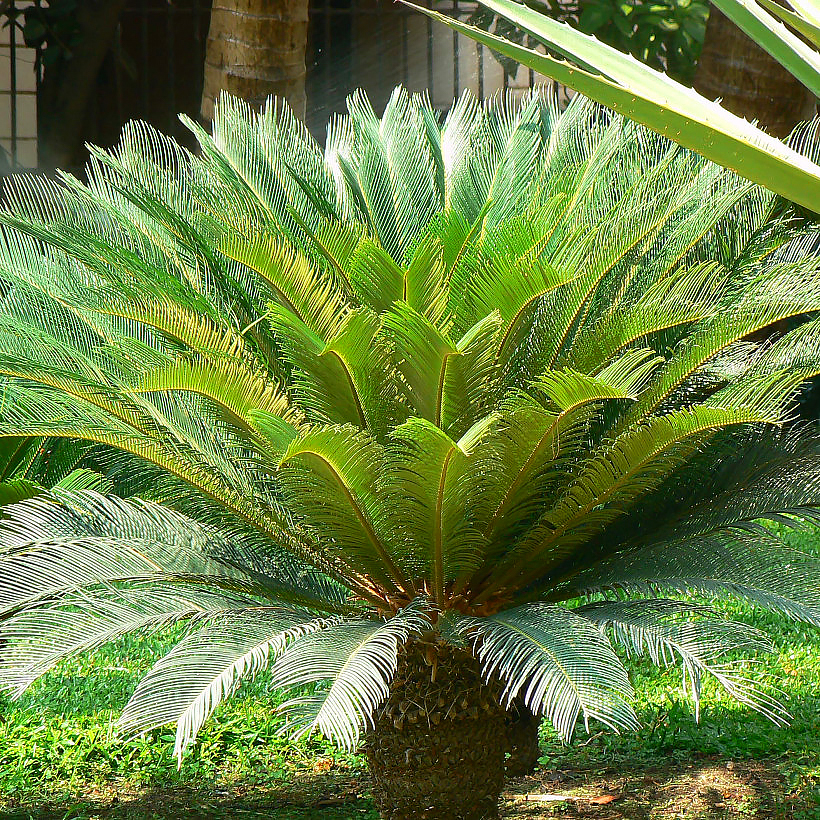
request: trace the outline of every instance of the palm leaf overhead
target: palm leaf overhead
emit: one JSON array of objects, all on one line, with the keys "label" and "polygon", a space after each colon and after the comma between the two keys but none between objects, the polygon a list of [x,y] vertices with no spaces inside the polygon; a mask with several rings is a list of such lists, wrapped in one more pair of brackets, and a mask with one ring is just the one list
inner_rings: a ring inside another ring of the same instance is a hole
[{"label": "palm leaf overhead", "polygon": [[[813,148],[804,143],[805,153],[779,140],[692,89],[627,54],[519,0],[481,0],[481,5],[503,23],[496,34],[435,10],[402,0],[409,6],[502,55],[592,99],[617,112],[660,133],[759,184],[816,212],[820,198],[820,171]],[[714,4],[813,93],[820,91],[820,55],[814,43],[818,7],[813,1],[793,5],[794,12],[780,13],[777,4],[755,0],[713,0]],[[511,25],[523,30],[532,47],[523,46],[521,38],[500,36]],[[793,27],[795,33],[782,24],[781,19]]]},{"label": "palm leaf overhead", "polygon": [[[15,463],[25,464],[17,437],[49,437],[99,446],[113,478],[139,501],[107,498],[80,476],[48,495],[11,495],[0,526],[0,636],[11,643],[0,662],[0,684],[18,693],[58,661],[123,633],[187,621],[191,630],[140,684],[122,720],[128,732],[176,721],[180,755],[218,703],[266,666],[291,697],[292,726],[323,731],[350,746],[374,723],[414,645],[433,661],[442,644],[471,654],[504,705],[521,698],[570,737],[581,719],[626,728],[636,725],[627,674],[611,642],[662,663],[677,657],[695,694],[701,674],[711,674],[745,702],[779,719],[777,707],[724,664],[724,651],[763,647],[759,635],[673,596],[730,594],[820,624],[820,561],[789,549],[765,520],[789,527],[820,519],[820,441],[812,432],[784,429],[801,384],[820,370],[815,313],[820,310],[820,245],[816,229],[757,186],[578,97],[563,113],[538,95],[480,103],[465,95],[443,119],[422,99],[397,89],[380,118],[361,93],[331,125],[324,149],[275,101],[256,113],[234,98],[220,101],[211,136],[192,125],[202,150],[195,156],[141,123],[128,126],[117,149],[93,152],[86,185],[66,174],[57,182],[25,176],[10,184],[0,220],[0,427]],[[795,327],[769,345],[754,334],[791,316]]]}]

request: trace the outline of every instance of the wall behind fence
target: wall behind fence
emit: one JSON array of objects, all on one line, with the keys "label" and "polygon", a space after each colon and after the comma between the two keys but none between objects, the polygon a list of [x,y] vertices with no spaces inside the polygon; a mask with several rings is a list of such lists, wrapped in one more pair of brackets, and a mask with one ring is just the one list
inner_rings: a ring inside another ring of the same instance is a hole
[{"label": "wall behind fence", "polygon": [[[21,33],[18,28],[5,27],[0,30],[0,150],[0,169],[12,168],[18,165],[33,167],[37,165],[37,81],[35,71],[36,51],[25,47]],[[16,6],[21,9],[30,3],[17,1]]]},{"label": "wall behind fence", "polygon": [[[465,89],[482,98],[507,89],[521,95],[534,84],[552,82],[522,67],[515,76],[508,76],[489,50],[404,6],[384,0],[311,0],[310,37],[308,60],[308,124],[315,130],[322,128],[332,113],[344,110],[344,100],[352,88],[365,88],[376,109],[382,109],[395,85],[402,84],[414,92],[429,91],[433,106],[445,111]],[[445,0],[433,3],[436,10],[465,19],[475,11],[477,3]]]}]

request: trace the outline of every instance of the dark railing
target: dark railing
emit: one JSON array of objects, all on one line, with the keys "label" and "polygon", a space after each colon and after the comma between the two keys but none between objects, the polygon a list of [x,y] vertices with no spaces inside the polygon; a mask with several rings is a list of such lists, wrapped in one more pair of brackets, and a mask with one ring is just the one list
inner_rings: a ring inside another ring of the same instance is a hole
[{"label": "dark railing", "polygon": [[[9,26],[0,31],[0,168],[34,164],[36,160],[36,118],[37,76],[35,70],[35,53],[29,49],[25,49],[21,32]],[[6,13],[13,12],[15,8],[15,0],[6,0],[4,4]]]},{"label": "dark railing", "polygon": [[[311,0],[310,37],[308,52],[308,124],[315,130],[326,122],[330,114],[343,110],[345,98],[352,88],[364,87],[377,110],[383,106],[395,84],[402,84],[412,91],[428,91],[435,106],[443,111],[467,88],[481,98],[506,89],[522,92],[544,79],[521,67],[515,76],[508,75],[487,49],[404,6],[387,0]],[[476,3],[463,0],[433,0],[435,8],[445,14],[467,19],[475,10]]]},{"label": "dark railing", "polygon": [[[444,109],[466,88],[483,97],[503,88],[526,90],[537,78],[522,68],[514,78],[507,75],[487,50],[401,5],[385,0],[311,0],[307,69],[308,125],[320,137],[330,114],[343,110],[346,96],[355,87],[365,87],[376,109],[384,105],[392,88],[401,82],[412,91],[428,90],[435,106]],[[84,140],[103,145],[115,143],[123,123],[131,119],[144,119],[186,143],[191,137],[178,120],[178,112],[198,116],[202,85],[202,74],[211,0],[129,0],[122,17],[117,40],[100,70],[95,97],[88,111]],[[11,168],[34,164],[33,104],[36,98],[35,53],[24,48],[20,31],[0,46],[0,107],[0,138]],[[475,5],[461,0],[436,0],[436,9],[463,17],[470,14]],[[31,0],[6,0],[8,7],[24,8]]]}]

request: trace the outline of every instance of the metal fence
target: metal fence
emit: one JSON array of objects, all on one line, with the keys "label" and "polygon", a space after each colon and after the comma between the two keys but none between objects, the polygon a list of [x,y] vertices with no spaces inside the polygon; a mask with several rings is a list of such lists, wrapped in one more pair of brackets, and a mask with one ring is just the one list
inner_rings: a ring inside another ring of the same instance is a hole
[{"label": "metal fence", "polygon": [[[346,96],[355,87],[364,87],[376,108],[383,106],[394,85],[401,83],[413,91],[428,90],[435,106],[444,109],[467,87],[481,97],[509,88],[521,93],[540,78],[523,69],[510,77],[486,49],[405,7],[387,0],[311,0],[307,69],[308,125],[320,137],[330,114],[343,110]],[[144,119],[186,143],[191,137],[178,120],[178,113],[198,116],[202,84],[202,74],[211,0],[129,0],[119,26],[118,36],[99,73],[95,97],[88,110],[84,139],[104,146],[115,142],[123,123],[133,118]],[[10,168],[36,165],[37,52],[24,46],[20,31],[5,29],[5,43],[0,39],[0,142]],[[437,9],[461,17],[468,16],[476,6],[464,0],[434,0]],[[8,7],[21,9],[36,0],[9,0]]]},{"label": "metal fence", "polygon": [[[402,5],[384,0],[312,0],[308,68],[308,124],[315,129],[322,127],[332,113],[343,110],[345,98],[352,88],[364,87],[377,110],[384,105],[395,85],[401,83],[413,92],[428,91],[435,107],[444,110],[467,88],[481,98],[509,89],[521,94],[534,84],[548,81],[522,67],[514,75],[508,74],[487,49]],[[463,19],[473,14],[477,3],[462,0],[437,0],[433,6],[440,12]],[[564,91],[553,85],[554,90],[565,95]]]},{"label": "metal fence", "polygon": [[[25,48],[21,32],[13,27],[5,27],[0,32],[0,169],[11,166],[36,164],[37,120],[37,98],[38,80],[35,68],[36,55],[34,50]],[[9,10],[14,11],[15,1],[11,0]],[[18,1],[17,6],[25,5]]]}]

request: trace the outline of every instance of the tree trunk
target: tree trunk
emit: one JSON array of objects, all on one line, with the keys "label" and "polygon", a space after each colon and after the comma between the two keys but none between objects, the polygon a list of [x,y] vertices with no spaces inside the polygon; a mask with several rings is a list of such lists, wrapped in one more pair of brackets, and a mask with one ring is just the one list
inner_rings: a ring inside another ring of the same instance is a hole
[{"label": "tree trunk", "polygon": [[201,112],[204,120],[212,121],[214,102],[223,90],[245,100],[255,107],[260,107],[269,95],[284,97],[298,117],[303,117],[305,110],[305,58],[308,24],[308,0],[215,0],[212,9],[206,52]]},{"label": "tree trunk", "polygon": [[70,56],[64,56],[45,69],[38,95],[38,159],[40,167],[50,170],[57,168],[69,168],[80,164],[81,160],[78,154],[82,146],[83,131],[90,101],[96,90],[96,81],[104,59],[112,44],[126,0],[80,0],[76,13],[77,32]]},{"label": "tree trunk", "polygon": [[496,683],[484,683],[477,661],[469,651],[447,646],[417,642],[408,645],[402,652],[389,698],[379,714],[365,746],[373,780],[373,797],[384,820],[494,820],[498,818],[498,801],[504,779],[504,712],[499,702],[500,689]]},{"label": "tree trunk", "polygon": [[541,719],[540,715],[534,715],[520,698],[515,698],[506,716],[505,723],[508,757],[505,764],[505,769],[507,777],[522,777],[530,774],[535,770],[540,756],[539,735],[539,730]]},{"label": "tree trunk", "polygon": [[696,89],[709,99],[722,98],[724,106],[734,113],[750,120],[757,119],[763,129],[778,137],[786,137],[797,123],[813,118],[816,110],[816,99],[809,91],[764,50],[758,46],[738,27],[713,6],[710,12],[703,48],[694,83]]}]

